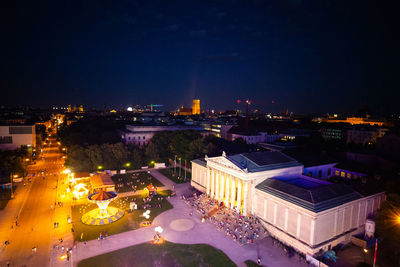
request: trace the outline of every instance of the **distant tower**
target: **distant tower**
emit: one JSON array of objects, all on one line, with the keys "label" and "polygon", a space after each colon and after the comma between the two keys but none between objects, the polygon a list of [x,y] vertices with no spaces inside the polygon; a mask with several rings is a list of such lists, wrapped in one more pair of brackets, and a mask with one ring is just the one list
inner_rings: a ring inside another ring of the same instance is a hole
[{"label": "distant tower", "polygon": [[193,99],[192,112],[193,115],[199,115],[200,113],[200,100],[198,99]]}]

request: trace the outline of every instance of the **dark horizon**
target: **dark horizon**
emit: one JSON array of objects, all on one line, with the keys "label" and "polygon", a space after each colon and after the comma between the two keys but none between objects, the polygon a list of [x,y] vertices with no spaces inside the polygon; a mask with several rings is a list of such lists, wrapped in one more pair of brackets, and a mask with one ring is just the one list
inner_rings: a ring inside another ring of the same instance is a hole
[{"label": "dark horizon", "polygon": [[250,99],[260,111],[282,112],[287,109],[296,113],[353,113],[366,106],[373,114],[397,113],[399,41],[396,22],[398,3],[393,1],[383,3],[371,1],[289,1],[237,1],[199,2],[176,1],[120,2],[104,6],[90,1],[73,6],[68,3],[37,3],[33,6],[6,7],[1,10],[3,39],[0,84],[3,94],[0,105],[9,106],[25,105],[35,107],[66,106],[73,103],[101,109],[105,106],[114,107],[142,104],[164,104],[163,109],[169,111],[181,106],[190,107],[192,98],[200,98],[202,109],[225,110],[243,108],[236,103],[237,99]]}]

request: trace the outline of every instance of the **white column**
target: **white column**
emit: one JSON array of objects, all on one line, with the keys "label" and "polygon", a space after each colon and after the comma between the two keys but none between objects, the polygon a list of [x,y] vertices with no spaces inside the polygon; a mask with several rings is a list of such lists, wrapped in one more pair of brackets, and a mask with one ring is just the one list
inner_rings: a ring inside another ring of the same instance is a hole
[{"label": "white column", "polygon": [[247,207],[248,191],[248,181],[245,181],[244,184],[244,188],[243,203],[243,213],[246,217],[247,213]]},{"label": "white column", "polygon": [[206,189],[207,195],[210,195],[211,184],[210,180],[211,182],[211,169],[207,169],[206,175],[205,179],[206,177]]},{"label": "white column", "polygon": [[333,233],[332,237],[333,236],[337,235],[337,226],[338,214],[338,210],[335,211],[334,220],[334,226]]},{"label": "white column", "polygon": [[230,175],[226,174],[226,180],[225,185],[226,183],[225,192],[225,201],[226,205],[224,206],[229,207],[230,197],[230,193],[229,188],[230,190],[230,183],[229,176]]},{"label": "white column", "polygon": [[225,177],[225,173],[221,172],[220,173],[220,201],[225,201],[224,196],[224,191]]},{"label": "white column", "polygon": [[314,245],[315,228],[315,218],[312,218],[311,224],[310,237],[310,245]]},{"label": "white column", "polygon": [[214,192],[215,188],[214,187],[215,173],[214,169],[211,169],[210,182],[211,184],[210,189],[211,189],[210,193],[210,197],[213,198],[214,196]]},{"label": "white column", "polygon": [[267,203],[268,205],[267,200],[265,197],[264,199],[263,214],[263,219],[266,220],[267,220]]},{"label": "white column", "polygon": [[219,171],[216,171],[216,188],[215,193],[215,197],[219,202],[219,198],[220,182],[220,175]]},{"label": "white column", "polygon": [[297,222],[296,237],[299,238],[300,238],[301,224],[301,215],[299,212],[297,215]]},{"label": "white column", "polygon": [[284,230],[287,231],[288,223],[288,208],[286,208],[285,211],[285,217],[284,226]]},{"label": "white column", "polygon": [[236,187],[235,182],[236,178],[231,176],[231,208],[233,208],[235,204],[235,199]]},{"label": "white column", "polygon": [[237,207],[240,213],[241,209],[241,196],[242,198],[241,193],[241,180],[242,179],[238,178],[238,187],[237,202]]}]

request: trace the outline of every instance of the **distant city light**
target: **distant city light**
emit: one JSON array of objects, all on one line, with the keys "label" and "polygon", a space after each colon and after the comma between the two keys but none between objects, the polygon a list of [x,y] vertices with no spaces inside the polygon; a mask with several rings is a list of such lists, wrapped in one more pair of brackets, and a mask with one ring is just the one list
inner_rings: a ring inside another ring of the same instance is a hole
[{"label": "distant city light", "polygon": [[127,111],[132,112],[133,110],[133,108],[132,107],[129,107],[128,106]]}]

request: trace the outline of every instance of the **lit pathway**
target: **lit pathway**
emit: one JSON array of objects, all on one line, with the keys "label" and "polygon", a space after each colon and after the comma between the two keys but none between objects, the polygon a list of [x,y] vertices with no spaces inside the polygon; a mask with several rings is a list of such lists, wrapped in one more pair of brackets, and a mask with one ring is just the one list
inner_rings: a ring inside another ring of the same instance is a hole
[{"label": "lit pathway", "polygon": [[[259,250],[264,266],[308,266],[304,263],[298,261],[297,257],[292,259],[288,258],[281,249],[272,245],[270,239],[265,239],[251,245],[240,246],[209,223],[201,223],[200,215],[195,211],[193,217],[189,216],[191,209],[179,196],[189,188],[189,184],[184,184],[176,185],[167,178],[158,172],[153,170],[151,174],[171,190],[174,185],[178,196],[169,199],[174,208],[163,213],[155,218],[151,227],[131,231],[107,237],[107,239],[101,241],[95,240],[89,241],[85,246],[82,242],[78,244],[78,249],[73,251],[74,265],[83,259],[95,256],[145,242],[150,242],[155,234],[154,228],[157,226],[162,226],[164,230],[163,235],[167,240],[175,243],[196,244],[201,243],[208,244],[222,250],[232,260],[239,266],[246,266],[243,262],[249,259],[257,261],[257,252]],[[193,221],[193,227],[185,231],[178,231],[171,228],[171,222],[183,219]]]}]

